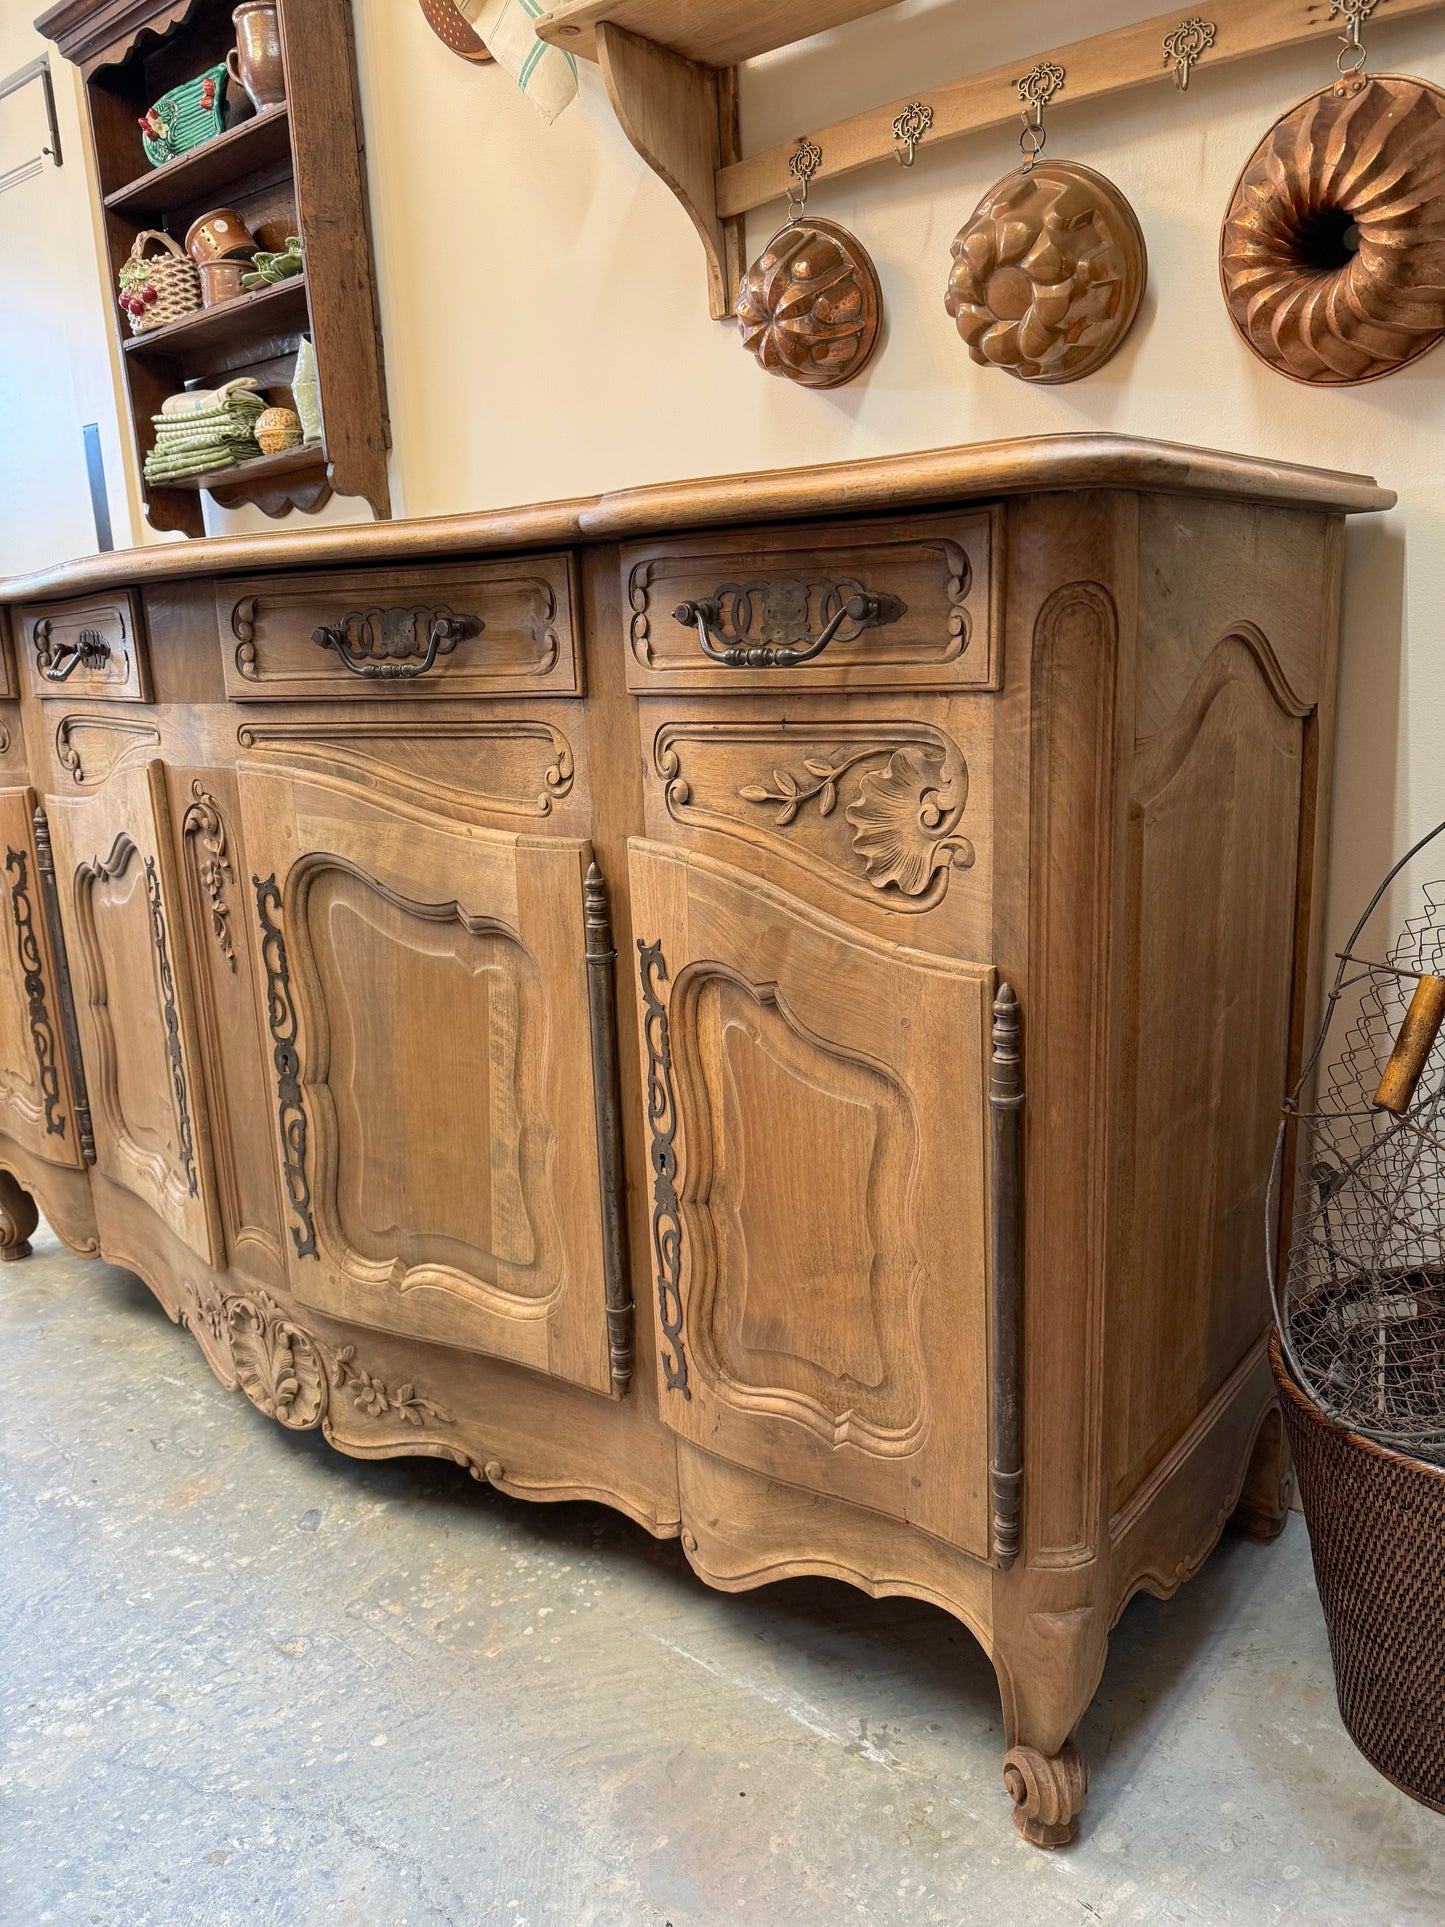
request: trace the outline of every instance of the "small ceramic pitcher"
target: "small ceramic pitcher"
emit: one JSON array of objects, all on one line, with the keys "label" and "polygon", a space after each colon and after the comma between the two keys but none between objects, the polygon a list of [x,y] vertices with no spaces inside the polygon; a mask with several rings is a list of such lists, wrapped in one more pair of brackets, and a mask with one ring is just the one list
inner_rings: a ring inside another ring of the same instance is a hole
[{"label": "small ceramic pitcher", "polygon": [[258,111],[281,103],[285,97],[284,68],[276,0],[242,0],[231,15],[238,42],[227,56],[228,71],[243,87]]}]

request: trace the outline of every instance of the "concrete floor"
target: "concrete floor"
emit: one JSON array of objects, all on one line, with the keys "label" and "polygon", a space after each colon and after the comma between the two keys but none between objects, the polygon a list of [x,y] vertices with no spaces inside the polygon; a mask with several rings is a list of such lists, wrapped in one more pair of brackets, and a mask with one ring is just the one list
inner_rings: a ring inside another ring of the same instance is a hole
[{"label": "concrete floor", "polygon": [[727,1598],[691,1579],[680,1553],[600,1508],[516,1503],[433,1461],[360,1464],[271,1423],[215,1383],[196,1349],[128,1274],[65,1257],[42,1229],[35,1260],[0,1275],[4,1374],[0,1597],[0,1923],[180,1927],[418,1927],[435,1922],[523,1927],[811,1927],[1160,1922],[1402,1927],[1445,1921],[1445,1823],[1373,1775],[1340,1728],[1302,1522],[1268,1549],[1231,1539],[1174,1602],[1135,1601],[1116,1634],[1104,1684],[1080,1734],[1095,1777],[1079,1844],[1051,1857],[1017,1842],[998,1775],[1002,1745],[993,1673],[967,1636],[938,1610],[808,1580]]}]

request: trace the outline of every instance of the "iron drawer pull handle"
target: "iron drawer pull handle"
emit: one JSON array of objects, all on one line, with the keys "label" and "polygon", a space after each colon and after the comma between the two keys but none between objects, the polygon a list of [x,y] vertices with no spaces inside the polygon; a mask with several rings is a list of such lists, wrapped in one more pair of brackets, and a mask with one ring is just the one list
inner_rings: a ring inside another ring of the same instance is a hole
[{"label": "iron drawer pull handle", "polygon": [[[675,621],[696,628],[702,653],[710,660],[734,668],[795,668],[819,657],[850,623],[853,627],[842,639],[849,642],[869,629],[895,622],[906,613],[907,605],[895,596],[867,591],[855,582],[806,583],[788,580],[724,585],[711,597],[682,603],[673,612]],[[823,608],[832,607],[832,614],[816,637],[806,634],[809,591],[821,590]],[[761,641],[750,640],[754,597],[761,597]],[[779,640],[791,630],[804,629],[792,642]]]},{"label": "iron drawer pull handle", "polygon": [[45,678],[55,683],[65,682],[81,666],[91,670],[103,668],[108,662],[111,654],[110,645],[99,632],[84,628],[73,643],[63,643],[52,653],[47,636],[43,650],[37,654],[37,662]]},{"label": "iron drawer pull handle", "polygon": [[[461,641],[477,637],[486,626],[480,617],[428,611],[415,612],[427,623],[425,645],[418,657],[416,636],[419,626],[412,611],[374,610],[345,616],[338,625],[324,625],[313,630],[312,641],[321,648],[334,650],[343,666],[353,674],[371,680],[399,680],[420,678],[432,669],[440,655],[450,654]],[[402,638],[398,629],[403,621],[409,634]]]}]

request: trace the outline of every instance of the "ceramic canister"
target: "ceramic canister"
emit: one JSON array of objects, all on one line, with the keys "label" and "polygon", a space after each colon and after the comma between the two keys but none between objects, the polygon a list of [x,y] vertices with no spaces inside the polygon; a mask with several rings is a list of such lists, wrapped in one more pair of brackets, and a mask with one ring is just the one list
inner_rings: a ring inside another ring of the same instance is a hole
[{"label": "ceramic canister", "polygon": [[220,208],[199,217],[189,228],[185,242],[186,251],[198,265],[235,257],[249,257],[256,251],[257,243],[246,227],[240,215],[232,209]]}]

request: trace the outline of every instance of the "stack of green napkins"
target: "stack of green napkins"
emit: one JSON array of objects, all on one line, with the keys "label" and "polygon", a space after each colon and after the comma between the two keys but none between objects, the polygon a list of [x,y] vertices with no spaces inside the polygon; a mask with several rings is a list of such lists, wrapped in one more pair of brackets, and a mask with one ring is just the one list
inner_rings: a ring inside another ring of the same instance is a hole
[{"label": "stack of green napkins", "polygon": [[253,377],[241,377],[215,390],[190,390],[168,398],[152,421],[156,434],[155,444],[144,462],[146,483],[163,483],[230,466],[258,455],[254,431],[256,421],[267,405]]}]

